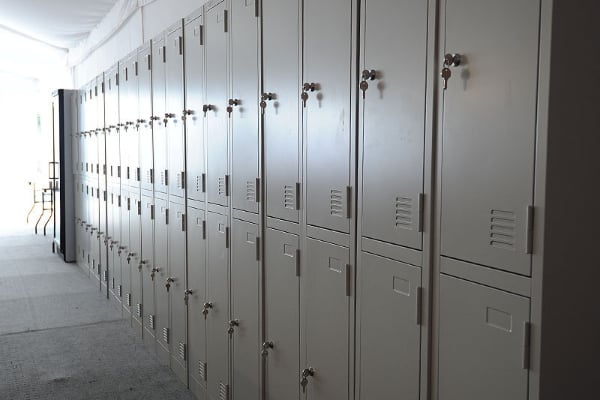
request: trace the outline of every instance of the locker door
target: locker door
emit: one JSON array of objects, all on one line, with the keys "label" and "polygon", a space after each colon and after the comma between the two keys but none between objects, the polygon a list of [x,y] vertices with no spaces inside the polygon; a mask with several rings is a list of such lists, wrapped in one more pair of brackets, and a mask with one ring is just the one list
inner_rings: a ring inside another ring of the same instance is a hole
[{"label": "locker door", "polygon": [[265,260],[264,264],[265,272],[265,343],[273,342],[273,348],[267,348],[268,353],[265,359],[265,386],[266,400],[291,399],[298,399],[299,395],[298,381],[300,374],[299,368],[300,360],[299,344],[300,340],[300,317],[299,313],[300,305],[299,261],[298,254],[299,245],[298,236],[267,228],[265,242]]},{"label": "locker door", "polygon": [[258,225],[234,219],[232,227],[231,299],[231,317],[233,331],[231,335],[232,341],[232,399],[247,400],[258,400],[260,396],[260,348],[261,330],[259,309],[260,305],[260,293],[259,232]]},{"label": "locker door", "polygon": [[166,112],[165,117],[167,126],[168,150],[169,154],[168,158],[169,182],[169,196],[174,195],[180,197],[185,197],[185,149],[184,126],[181,119],[184,108],[183,71],[183,31],[180,23],[177,28],[167,34],[166,43]]},{"label": "locker door", "polygon": [[229,231],[227,216],[208,211],[207,225],[208,235],[207,293],[208,307],[207,322],[207,367],[209,372],[207,376],[207,390],[210,399],[218,399],[220,392],[229,393],[228,371],[229,367],[229,339],[228,335],[229,321]]},{"label": "locker door", "polygon": [[141,260],[142,268],[141,272],[142,278],[142,308],[143,334],[144,342],[153,348],[155,341],[154,318],[155,313],[154,300],[155,293],[154,278],[154,208],[153,197],[150,195],[142,195],[141,218],[141,241],[142,247]]},{"label": "locker door", "polygon": [[129,186],[139,191],[140,186],[139,151],[139,147],[140,133],[138,128],[137,130],[138,108],[139,104],[138,99],[138,83],[139,67],[137,59],[137,55],[134,55],[130,61],[131,71],[129,82],[130,87],[129,94],[129,109],[128,118],[126,122],[126,133],[129,137],[128,149],[129,151],[128,164]]},{"label": "locker door", "polygon": [[169,220],[168,249],[168,255],[170,272],[169,277],[169,295],[171,326],[171,334],[173,347],[174,351],[171,352],[171,366],[180,380],[187,384],[187,305],[185,299],[187,287],[186,255],[185,210],[185,205],[181,202],[176,202],[170,201],[169,206],[170,222]]},{"label": "locker door", "polygon": [[227,63],[228,41],[225,2],[222,3],[209,10],[206,15],[206,92],[207,150],[208,163],[207,176],[208,202],[226,206],[228,204],[229,188],[228,155],[227,104],[228,82]]},{"label": "locker door", "polygon": [[232,206],[236,209],[257,213],[260,196],[258,184],[260,148],[258,109],[259,97],[259,54],[258,50],[259,38],[258,0],[240,0],[231,2],[231,42],[232,97],[229,102],[228,111],[230,116],[232,131]]},{"label": "locker door", "polygon": [[[427,29],[427,2],[416,0],[398,2],[386,0],[367,0],[363,8],[361,69],[364,70],[361,85],[368,85],[362,103],[363,156],[362,161],[362,231],[364,236],[418,249],[422,248],[422,237],[420,224],[422,209],[420,195],[423,191],[423,154],[424,156]],[[381,45],[389,42],[389,46]]]},{"label": "locker door", "polygon": [[121,257],[123,242],[122,229],[122,217],[123,213],[122,208],[122,198],[120,188],[116,186],[115,201],[113,205],[115,216],[115,224],[113,241],[111,242],[113,255],[113,269],[112,276],[114,280],[114,295],[118,302],[122,302],[122,268]]},{"label": "locker door", "polygon": [[[353,40],[352,33],[352,1],[338,0],[324,2],[319,0],[305,0],[304,5],[304,82],[311,86],[304,93],[309,96],[304,109],[304,119],[306,158],[307,223],[313,225],[348,233],[350,228],[350,214],[349,203],[352,195],[349,191],[350,180],[351,140],[351,123],[353,113],[351,109],[351,61]],[[325,35],[322,27],[328,27]]]},{"label": "locker door", "polygon": [[141,213],[141,203],[139,193],[130,192],[131,205],[130,212],[130,228],[129,226],[130,242],[130,252],[127,258],[131,275],[131,303],[134,327],[141,336],[143,322],[142,303],[141,250],[141,223],[140,219]]},{"label": "locker door", "polygon": [[107,217],[108,221],[107,228],[107,232],[108,236],[106,237],[108,249],[108,280],[109,292],[113,297],[117,296],[116,286],[117,282],[116,275],[117,268],[116,265],[117,261],[116,257],[118,244],[115,243],[119,235],[117,232],[119,228],[117,215],[119,211],[117,205],[118,198],[115,187],[111,186],[109,190],[107,206]]},{"label": "locker door", "polygon": [[265,150],[265,171],[267,204],[266,211],[269,216],[295,222],[299,221],[298,210],[300,194],[297,190],[297,185],[300,181],[299,128],[299,106],[298,88],[300,84],[299,69],[299,0],[262,0],[262,21],[263,85],[265,94],[272,93],[272,101],[265,97],[263,105],[263,123]]},{"label": "locker door", "polygon": [[[540,0],[483,1],[469,0],[450,0],[442,8],[446,25],[441,45],[451,64],[453,53],[462,56],[459,66],[450,66],[452,75],[444,92],[442,129],[441,250],[444,255],[491,266],[526,275],[531,273],[529,251],[532,214],[527,212],[533,201],[533,176],[536,123],[538,47]],[[509,63],[498,63],[498,54]],[[510,21],[510,30],[505,24]]]},{"label": "locker door", "polygon": [[189,199],[205,201],[205,178],[206,180],[204,158],[204,121],[202,108],[204,103],[204,28],[202,24],[202,18],[198,17],[185,25],[185,74],[185,91],[186,117],[185,121],[186,141],[186,149],[187,153],[186,160],[187,168],[186,179],[187,195]]},{"label": "locker door", "polygon": [[139,162],[141,186],[142,190],[153,191],[153,141],[152,128],[150,124],[150,120],[152,113],[152,101],[151,80],[152,76],[151,67],[151,46],[146,46],[138,52],[138,117],[136,121],[136,127],[138,127],[140,144],[140,158]]},{"label": "locker door", "polygon": [[154,146],[154,173],[155,191],[162,193],[167,193],[168,183],[167,168],[168,170],[167,157],[167,135],[164,123],[164,116],[166,112],[165,95],[166,90],[165,83],[165,41],[162,37],[152,41],[152,120]]},{"label": "locker door", "polygon": [[302,294],[305,311],[304,327],[301,332],[305,333],[306,353],[306,364],[300,368],[313,368],[316,372],[309,380],[306,390],[308,400],[347,400],[349,396],[349,349],[350,313],[353,309],[350,294],[350,272],[349,260],[350,252],[347,248],[307,238],[306,257],[306,271],[302,274],[303,283]]},{"label": "locker door", "polygon": [[168,226],[169,212],[167,202],[160,198],[155,198],[155,210],[156,214],[155,225],[155,286],[155,300],[156,314],[155,327],[158,345],[157,352],[162,363],[169,365],[170,361],[169,318],[169,302],[168,293],[166,289],[166,281],[169,276],[168,261]]},{"label": "locker door", "polygon": [[[100,199],[99,197],[100,213],[99,230],[96,236],[98,240],[100,248],[98,273],[102,284],[102,291],[107,293],[107,287],[108,283],[107,280],[108,276],[107,273],[108,267],[107,252],[108,248],[107,243],[104,242],[107,235],[107,195],[105,183],[101,181],[102,190],[99,191]],[[102,176],[100,180],[104,181],[104,176]]]},{"label": "locker door", "polygon": [[359,329],[360,334],[359,351],[359,399],[392,398],[400,395],[407,400],[418,400],[420,384],[420,323],[418,319],[421,278],[421,269],[374,255],[362,253],[362,265],[359,272],[360,286],[359,300],[360,314]]},{"label": "locker door", "polygon": [[129,160],[131,149],[130,137],[126,128],[130,111],[129,107],[130,101],[130,87],[131,89],[130,79],[131,71],[127,59],[119,64],[120,68],[119,77],[119,106],[120,120],[118,126],[119,126],[120,146],[120,169],[119,167],[117,173],[121,180],[121,184],[124,185],[129,186],[129,179],[128,172]]},{"label": "locker door", "polygon": [[440,283],[439,384],[438,399],[443,400],[463,399],[468,400],[482,399],[491,400],[524,400],[528,398],[528,370],[523,366],[528,356],[528,328],[530,301],[526,298],[441,274]]},{"label": "locker door", "polygon": [[131,287],[131,279],[130,260],[128,263],[127,259],[131,250],[130,245],[130,238],[129,234],[130,226],[130,209],[132,205],[132,201],[129,196],[129,192],[122,190],[121,193],[121,246],[118,248],[122,251],[120,253],[121,263],[121,296],[126,318],[130,318],[132,304]]},{"label": "locker door", "polygon": [[188,303],[188,326],[189,382],[190,388],[197,397],[203,398],[206,384],[207,361],[206,352],[206,321],[203,315],[203,306],[206,301],[206,221],[205,212],[196,208],[188,207],[188,214],[187,218],[188,224],[187,240],[188,248],[188,287],[190,291]]}]

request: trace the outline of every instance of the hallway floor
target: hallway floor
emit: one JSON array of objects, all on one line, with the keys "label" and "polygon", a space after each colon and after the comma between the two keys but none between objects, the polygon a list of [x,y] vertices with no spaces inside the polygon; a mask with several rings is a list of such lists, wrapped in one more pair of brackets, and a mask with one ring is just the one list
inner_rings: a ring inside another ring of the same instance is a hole
[{"label": "hallway floor", "polygon": [[157,357],[145,348],[140,338],[135,337],[116,304],[109,302],[99,290],[96,279],[90,279],[76,264],[67,264],[51,252],[51,241],[48,237],[29,235],[0,237],[0,400],[41,399],[71,400],[114,399],[169,399],[186,400],[195,398],[166,366],[160,365]]}]

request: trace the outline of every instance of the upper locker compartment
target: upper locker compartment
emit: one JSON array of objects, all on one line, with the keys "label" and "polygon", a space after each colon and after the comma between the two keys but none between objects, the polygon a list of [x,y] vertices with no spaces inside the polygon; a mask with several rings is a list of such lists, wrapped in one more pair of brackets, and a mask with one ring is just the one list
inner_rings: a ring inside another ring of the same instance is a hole
[{"label": "upper locker compartment", "polygon": [[184,50],[183,19],[169,28],[166,35],[166,62],[165,66],[166,86],[166,110],[164,116],[164,122],[166,127],[168,146],[168,184],[170,196],[185,197],[185,148],[184,127],[182,119],[184,111],[184,83],[183,68]]},{"label": "upper locker compartment", "polygon": [[204,30],[202,14],[195,14],[185,20],[184,33],[184,48],[185,60],[184,64],[185,90],[185,108],[186,156],[186,185],[188,198],[192,200],[204,201],[206,189],[206,175],[204,149],[204,120],[203,115],[204,93]]},{"label": "upper locker compartment", "polygon": [[362,138],[362,236],[417,249],[422,249],[423,178],[425,127],[425,108],[427,57],[427,2],[416,0],[397,2],[381,0],[366,0],[363,5],[361,41],[359,103],[362,107],[360,115]]},{"label": "upper locker compartment", "polygon": [[303,65],[304,75],[301,95],[303,100],[306,159],[306,170],[305,175],[307,224],[349,233],[352,208],[353,187],[351,186],[353,153],[352,119],[353,115],[352,100],[352,57],[354,40],[353,35],[354,2],[345,0],[322,1],[316,0],[304,0],[304,56]]},{"label": "upper locker compartment", "polygon": [[537,83],[540,0],[509,0],[505,1],[483,0],[448,0],[442,8],[444,24],[441,41],[443,52],[439,67],[443,75],[440,86],[447,82],[447,88],[443,92],[443,111],[441,141],[441,255],[490,266],[524,275],[531,274],[531,259],[536,118]]},{"label": "upper locker compartment", "polygon": [[118,184],[117,170],[120,162],[119,149],[119,134],[117,128],[119,122],[118,65],[115,65],[105,73],[105,106],[106,110],[105,114],[106,132],[106,173],[109,184]]},{"label": "upper locker compartment", "polygon": [[156,192],[163,193],[168,193],[167,158],[167,139],[164,118],[166,112],[165,97],[166,88],[165,83],[165,75],[166,53],[164,33],[152,39],[152,56],[151,60],[152,76],[152,117],[154,169],[153,174],[154,188]]},{"label": "upper locker compartment", "polygon": [[259,33],[258,0],[244,0],[231,2],[231,33],[230,37],[231,55],[231,69],[232,95],[227,104],[227,113],[230,120],[232,136],[232,208],[257,213],[259,209],[258,204],[260,200],[259,163],[260,151],[258,107],[259,99]]},{"label": "upper locker compartment", "polygon": [[139,133],[140,148],[139,171],[135,171],[141,183],[142,190],[148,191],[152,191],[154,179],[153,172],[153,135],[150,120],[152,113],[152,81],[152,73],[151,69],[152,65],[152,48],[149,43],[138,50],[137,58],[138,72],[138,115],[136,121],[136,127]]},{"label": "upper locker compartment", "polygon": [[225,7],[225,2],[212,1],[205,5],[205,18],[206,34],[205,38],[206,70],[206,102],[203,106],[203,114],[206,120],[207,150],[207,193],[209,202],[227,207],[230,194],[230,179],[228,165],[228,115],[227,111],[228,91],[228,42],[229,20],[228,11]]},{"label": "upper locker compartment", "polygon": [[263,118],[265,165],[266,212],[268,216],[299,223],[300,194],[300,154],[299,115],[300,99],[297,91],[300,84],[299,67],[299,0],[262,0],[262,51],[263,63],[262,67],[264,91],[261,95],[260,105]]}]

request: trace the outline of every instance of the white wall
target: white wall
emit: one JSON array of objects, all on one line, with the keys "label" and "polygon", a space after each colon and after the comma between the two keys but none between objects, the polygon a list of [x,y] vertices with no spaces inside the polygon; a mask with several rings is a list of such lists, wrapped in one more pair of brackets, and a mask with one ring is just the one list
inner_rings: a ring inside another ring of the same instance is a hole
[{"label": "white wall", "polygon": [[98,27],[97,31],[90,35],[91,42],[82,43],[78,48],[71,49],[69,56],[72,67],[74,87],[79,88],[96,76],[105,71],[127,55],[160,33],[178,20],[185,17],[201,7],[207,0],[121,0]]}]

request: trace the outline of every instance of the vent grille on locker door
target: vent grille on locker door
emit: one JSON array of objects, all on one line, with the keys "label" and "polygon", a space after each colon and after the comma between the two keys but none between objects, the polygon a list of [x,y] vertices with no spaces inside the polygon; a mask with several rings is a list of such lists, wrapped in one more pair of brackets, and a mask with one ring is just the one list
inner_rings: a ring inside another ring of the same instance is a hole
[{"label": "vent grille on locker door", "polygon": [[284,188],[284,208],[289,209],[295,209],[295,188],[292,186],[285,185]]},{"label": "vent grille on locker door", "polygon": [[221,382],[220,381],[219,388],[219,400],[229,400],[229,386],[224,384]]},{"label": "vent grille on locker door", "polygon": [[412,199],[405,197],[396,197],[395,208],[395,228],[408,229],[408,230],[412,229]]},{"label": "vent grille on locker door", "polygon": [[198,362],[198,374],[201,380],[206,381],[206,363],[205,363],[200,360]]},{"label": "vent grille on locker door", "polygon": [[143,311],[143,307],[142,304],[138,304],[140,303],[136,304],[136,312],[137,316],[141,318],[142,316]]},{"label": "vent grille on locker door", "polygon": [[181,173],[177,173],[176,176],[176,185],[178,188],[182,188],[182,180]]},{"label": "vent grille on locker door", "polygon": [[196,192],[201,192],[202,190],[202,180],[201,176],[196,176]]},{"label": "vent grille on locker door", "polygon": [[501,249],[515,251],[515,240],[516,218],[515,212],[498,210],[491,210],[490,221],[490,246]]},{"label": "vent grille on locker door", "polygon": [[165,171],[161,171],[160,177],[160,181],[162,185],[166,185],[166,178]]},{"label": "vent grille on locker door", "polygon": [[250,181],[246,181],[246,200],[250,202],[251,202],[255,201],[256,195],[255,182]]},{"label": "vent grille on locker door", "polygon": [[169,342],[169,329],[167,328],[163,328],[163,341],[168,344]]},{"label": "vent grille on locker door", "polygon": [[218,195],[221,196],[225,195],[225,178],[223,177],[219,177],[218,180]]},{"label": "vent grille on locker door", "polygon": [[147,171],[146,172],[146,183],[152,183],[151,171],[149,170]]},{"label": "vent grille on locker door", "polygon": [[152,330],[156,329],[155,328],[155,319],[154,315],[148,315],[148,327]]},{"label": "vent grille on locker door", "polygon": [[185,361],[186,359],[186,344],[184,343],[179,343],[179,355],[181,359]]},{"label": "vent grille on locker door", "polygon": [[131,306],[131,295],[129,292],[126,296],[126,304],[127,306]]},{"label": "vent grille on locker door", "polygon": [[343,200],[342,191],[332,189],[330,193],[330,215],[337,217],[344,217],[343,208]]}]

